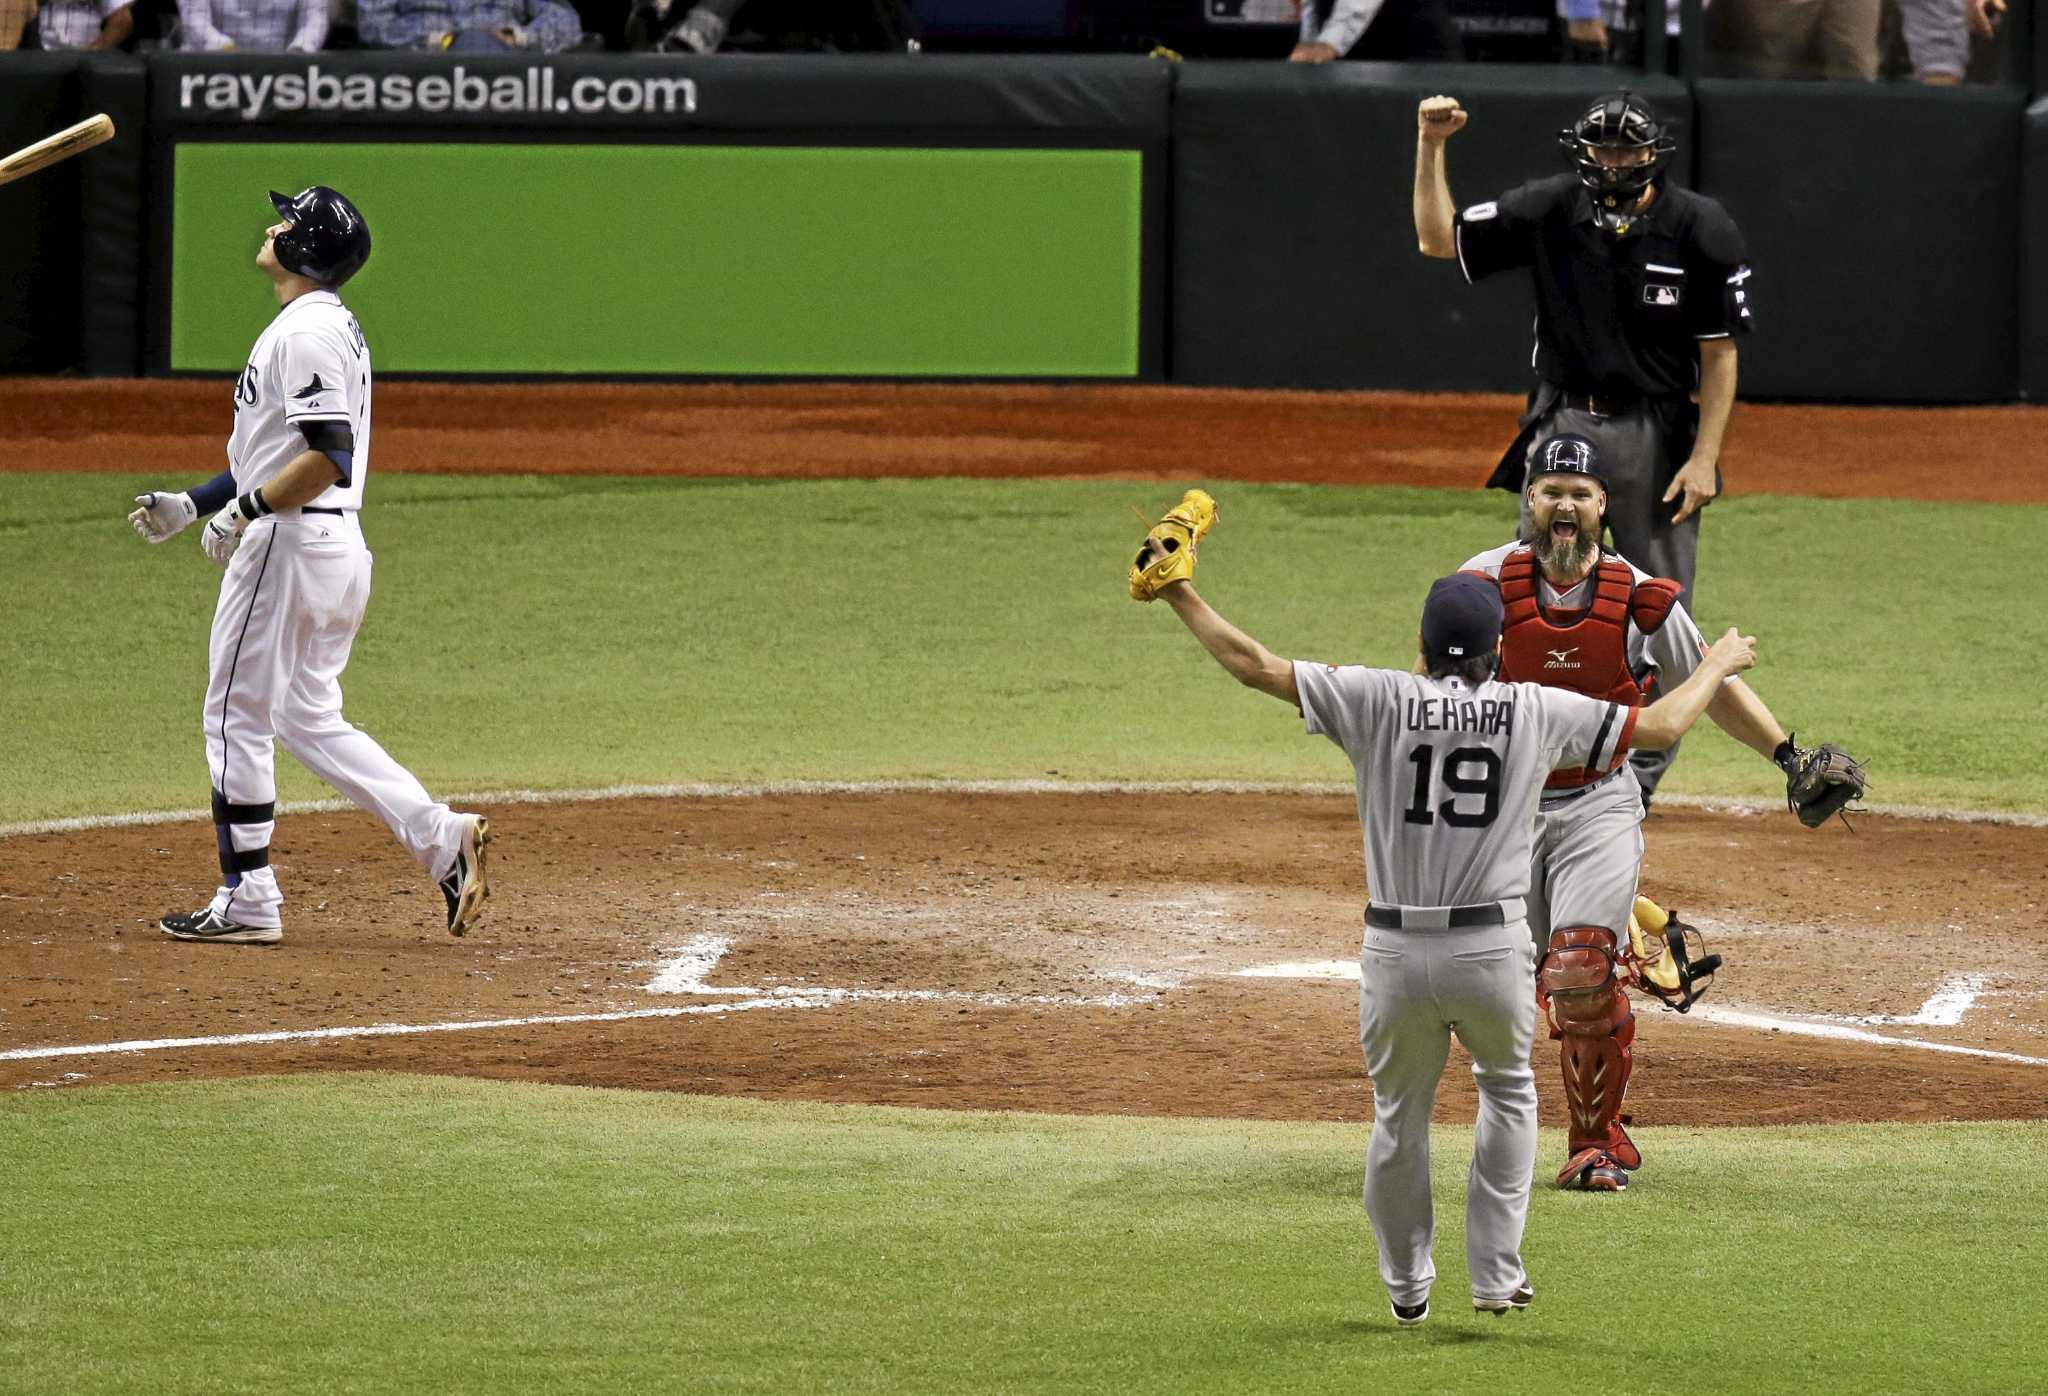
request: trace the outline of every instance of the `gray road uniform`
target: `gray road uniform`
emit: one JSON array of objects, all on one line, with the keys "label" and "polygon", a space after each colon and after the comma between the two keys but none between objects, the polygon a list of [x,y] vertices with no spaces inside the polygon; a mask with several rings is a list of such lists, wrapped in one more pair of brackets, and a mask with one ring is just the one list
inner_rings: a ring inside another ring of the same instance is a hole
[{"label": "gray road uniform", "polygon": [[[1652,671],[1667,693],[1695,672],[1704,654],[1703,638],[1669,582],[1661,582],[1606,551],[1588,578],[1560,590],[1543,577],[1526,545],[1512,542],[1469,559],[1460,571],[1486,574],[1502,584],[1507,607],[1501,646],[1503,675],[1634,703],[1641,700],[1635,686]],[[1527,915],[1537,956],[1597,950],[1611,958],[1625,945],[1642,862],[1644,809],[1635,768],[1627,761],[1556,772],[1543,794],[1534,826]],[[1569,1120],[1566,1163],[1559,1185],[1625,1188],[1625,1172],[1642,1166],[1641,1153],[1628,1133],[1624,1105],[1632,1065],[1633,1011],[1618,980],[1596,994],[1550,1001],[1562,1057]]]},{"label": "gray road uniform", "polygon": [[[1644,813],[1638,777],[1632,764],[1625,761],[1603,779],[1573,788],[1546,790],[1540,803],[1528,899],[1528,922],[1540,952],[1555,926],[1598,925],[1623,934],[1636,895],[1643,850],[1641,827]],[[1626,628],[1627,666],[1636,675],[1655,672],[1660,692],[1671,692],[1697,669],[1706,650],[1703,636],[1681,602],[1673,606],[1661,626],[1647,635],[1631,620]],[[1590,607],[1593,576],[1562,591],[1545,580],[1539,582],[1542,605],[1554,617],[1569,617]],[[1500,578],[1503,560],[1525,545],[1512,542],[1472,557],[1460,570]],[[1570,687],[1572,667],[1587,656],[1570,654],[1546,661],[1560,666],[1545,682]],[[1650,580],[1650,575],[1629,563],[1631,574],[1638,583]]]},{"label": "gray road uniform", "polygon": [[1308,732],[1329,736],[1353,761],[1370,897],[1361,960],[1360,1037],[1374,1089],[1374,1118],[1364,1195],[1379,1250],[1381,1276],[1397,1306],[1424,1303],[1434,1281],[1428,1128],[1453,1033],[1471,1056],[1480,1098],[1468,1197],[1467,1252],[1474,1299],[1503,1300],[1527,1282],[1520,1251],[1536,1151],[1536,1094],[1530,1055],[1537,1013],[1531,987],[1536,951],[1524,919],[1538,800],[1552,769],[1621,762],[1634,727],[1635,709],[1532,683],[1479,685],[1394,671],[1296,661],[1293,671]]}]

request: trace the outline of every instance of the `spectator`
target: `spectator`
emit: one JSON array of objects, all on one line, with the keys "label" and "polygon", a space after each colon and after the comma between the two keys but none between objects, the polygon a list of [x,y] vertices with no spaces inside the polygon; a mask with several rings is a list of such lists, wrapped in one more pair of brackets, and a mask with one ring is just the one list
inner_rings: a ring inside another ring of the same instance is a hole
[{"label": "spectator", "polygon": [[25,29],[37,13],[36,0],[0,0],[0,51],[12,50],[22,46]]},{"label": "spectator", "polygon": [[723,44],[733,19],[747,0],[704,0],[685,9],[677,0],[653,0],[636,7],[628,23],[627,34],[630,47],[651,49],[662,52],[706,54],[715,53]]},{"label": "spectator", "polygon": [[1881,0],[1718,0],[1707,12],[1706,30],[1709,50],[1720,56],[1722,66],[1743,77],[1807,77],[1872,81],[1878,74]]},{"label": "spectator", "polygon": [[383,48],[496,52],[509,49],[556,53],[578,45],[583,39],[582,22],[574,8],[560,0],[358,0],[358,30],[363,46]]},{"label": "spectator", "polygon": [[1929,86],[1951,86],[1961,84],[1970,65],[1972,36],[1987,41],[1995,36],[1997,23],[2006,10],[2005,0],[1897,0],[1900,28],[1914,79]]},{"label": "spectator", "polygon": [[109,49],[121,47],[134,31],[134,13],[130,0],[42,0],[37,21],[39,41],[43,49]]},{"label": "spectator", "polygon": [[1301,0],[1300,39],[1288,58],[1293,63],[1321,64],[1343,57],[1381,61],[1431,60],[1458,61],[1464,53],[1444,0]]},{"label": "spectator", "polygon": [[[1580,61],[1608,61],[1634,66],[1643,63],[1643,0],[1557,0],[1556,11],[1566,31],[1567,57]],[[1675,58],[1681,33],[1681,0],[1667,0],[1665,11],[1665,31],[1672,41],[1670,54]],[[1712,1],[1702,0],[1703,11]]]},{"label": "spectator", "polygon": [[914,52],[918,26],[905,0],[638,0],[626,27],[627,46],[681,54],[708,54],[727,49],[767,51]]},{"label": "spectator", "polygon": [[178,48],[185,51],[316,52],[323,48],[328,28],[328,0],[177,0],[180,18]]}]

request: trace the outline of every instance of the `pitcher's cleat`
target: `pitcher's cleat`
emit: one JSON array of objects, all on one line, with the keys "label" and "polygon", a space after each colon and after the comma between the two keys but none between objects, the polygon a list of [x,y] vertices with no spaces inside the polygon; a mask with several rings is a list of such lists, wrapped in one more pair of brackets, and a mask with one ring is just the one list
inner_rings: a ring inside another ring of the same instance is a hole
[{"label": "pitcher's cleat", "polygon": [[1523,1310],[1529,1307],[1534,1297],[1532,1286],[1524,1284],[1511,1295],[1502,1299],[1485,1299],[1474,1296],[1474,1311],[1494,1314],[1497,1318],[1511,1310]]},{"label": "pitcher's cleat", "polygon": [[1419,1326],[1429,1317],[1429,1305],[1426,1299],[1418,1305],[1406,1306],[1396,1303],[1391,1304],[1392,1313],[1398,1326],[1406,1328]]}]

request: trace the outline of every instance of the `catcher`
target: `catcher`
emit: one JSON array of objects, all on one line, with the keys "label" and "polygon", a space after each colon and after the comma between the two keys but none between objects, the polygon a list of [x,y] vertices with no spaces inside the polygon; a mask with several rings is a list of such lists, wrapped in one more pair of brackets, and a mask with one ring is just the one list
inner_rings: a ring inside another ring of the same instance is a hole
[{"label": "catcher", "polygon": [[[1570,1114],[1568,1157],[1556,1180],[1561,1187],[1620,1192],[1643,1160],[1622,1108],[1631,1070],[1634,1015],[1622,986],[1631,984],[1675,1011],[1686,1012],[1710,983],[1720,957],[1701,955],[1698,933],[1637,893],[1645,806],[1633,767],[1621,759],[1552,773],[1539,807],[1528,917],[1541,961],[1538,988],[1554,1040],[1561,1040],[1565,1092]],[[1653,578],[1601,545],[1607,505],[1605,474],[1595,445],[1568,433],[1548,440],[1533,455],[1526,497],[1531,538],[1482,553],[1463,567],[1497,580],[1506,607],[1499,674],[1505,682],[1531,681],[1639,707],[1652,677],[1666,693],[1697,669],[1706,647],[1672,580]],[[1807,827],[1818,827],[1865,792],[1864,768],[1837,745],[1801,749],[1742,678],[1729,676],[1705,710],[1718,727],[1785,771],[1789,805]]]}]

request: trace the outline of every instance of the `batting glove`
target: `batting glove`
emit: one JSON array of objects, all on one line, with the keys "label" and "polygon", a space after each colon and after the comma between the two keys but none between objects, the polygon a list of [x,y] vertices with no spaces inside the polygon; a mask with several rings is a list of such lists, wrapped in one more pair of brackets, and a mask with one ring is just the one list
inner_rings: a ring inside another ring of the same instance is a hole
[{"label": "batting glove", "polygon": [[226,506],[211,518],[202,532],[202,547],[208,557],[223,568],[227,567],[238,547],[249,520],[242,512],[238,500]]},{"label": "batting glove", "polygon": [[135,501],[140,507],[127,516],[138,535],[151,544],[160,544],[193,523],[196,518],[196,507],[188,493],[149,492],[136,496]]}]

